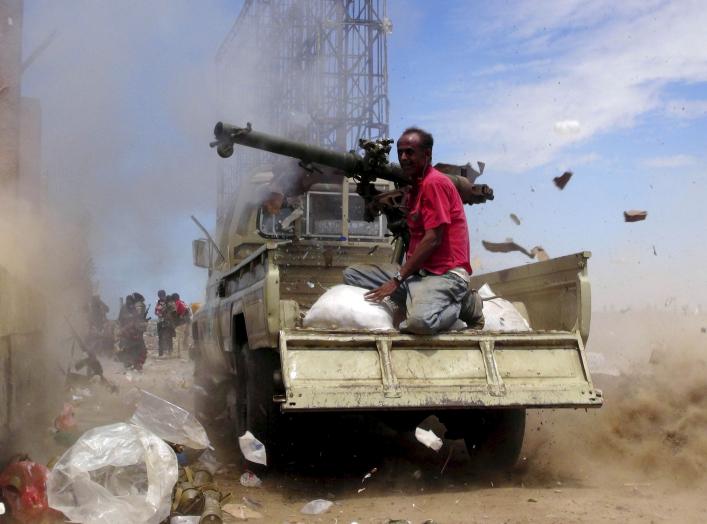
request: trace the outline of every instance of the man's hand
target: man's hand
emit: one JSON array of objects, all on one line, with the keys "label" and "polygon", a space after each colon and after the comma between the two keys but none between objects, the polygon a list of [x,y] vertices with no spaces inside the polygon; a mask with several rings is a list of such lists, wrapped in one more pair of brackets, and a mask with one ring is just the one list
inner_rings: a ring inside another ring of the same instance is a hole
[{"label": "man's hand", "polygon": [[366,293],[363,297],[367,300],[379,303],[385,298],[390,296],[396,291],[400,284],[397,280],[391,279],[379,287]]}]

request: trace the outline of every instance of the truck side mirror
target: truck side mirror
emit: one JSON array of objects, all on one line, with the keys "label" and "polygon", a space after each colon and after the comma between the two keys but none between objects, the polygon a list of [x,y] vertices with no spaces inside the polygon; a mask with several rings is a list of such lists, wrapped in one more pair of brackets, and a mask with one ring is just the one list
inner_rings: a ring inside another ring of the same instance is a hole
[{"label": "truck side mirror", "polygon": [[211,268],[211,247],[206,239],[197,239],[192,241],[192,247],[193,263],[196,267],[207,268],[207,269]]}]

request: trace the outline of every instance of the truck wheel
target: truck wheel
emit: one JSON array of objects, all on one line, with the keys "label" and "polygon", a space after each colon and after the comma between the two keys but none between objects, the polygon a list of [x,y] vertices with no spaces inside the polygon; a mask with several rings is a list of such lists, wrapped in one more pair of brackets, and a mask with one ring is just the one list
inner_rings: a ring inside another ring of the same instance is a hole
[{"label": "truck wheel", "polygon": [[492,409],[478,411],[465,427],[464,438],[467,450],[475,467],[484,470],[507,470],[514,466],[520,454],[525,430],[526,413],[525,409]]},{"label": "truck wheel", "polygon": [[[280,369],[280,362],[279,355],[273,351],[267,349],[252,351],[245,345],[242,350],[246,369],[246,404],[245,429],[249,430],[255,437],[265,445],[268,465],[276,463],[284,451],[280,445],[283,441],[282,428],[284,417],[280,411],[279,404],[273,402],[273,397],[276,393],[274,377],[274,372]],[[241,436],[245,430],[240,432]]]}]

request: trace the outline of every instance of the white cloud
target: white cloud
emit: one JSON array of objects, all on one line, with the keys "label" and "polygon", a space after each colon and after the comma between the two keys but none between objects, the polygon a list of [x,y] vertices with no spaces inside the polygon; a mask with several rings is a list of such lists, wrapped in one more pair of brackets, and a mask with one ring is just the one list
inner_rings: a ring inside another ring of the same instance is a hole
[{"label": "white cloud", "polygon": [[644,159],[642,163],[645,167],[654,168],[673,168],[690,166],[697,163],[697,159],[689,155],[679,154],[677,155],[656,157]]},{"label": "white cloud", "polygon": [[555,132],[561,135],[573,135],[579,133],[581,129],[581,126],[579,122],[575,120],[563,120],[555,123],[554,128]]},{"label": "white cloud", "polygon": [[[510,80],[499,74],[491,88],[470,85],[466,110],[457,108],[435,118],[461,122],[460,139],[468,145],[468,136],[477,137],[473,148],[484,151],[486,160],[502,169],[519,171],[545,164],[554,159],[568,146],[587,140],[596,135],[632,126],[641,115],[662,107],[666,88],[673,83],[698,83],[707,81],[707,49],[704,29],[707,25],[707,10],[700,1],[669,2],[649,1],[617,2],[606,0],[586,2],[572,0],[564,2],[522,3],[493,7],[483,16],[500,21],[482,36],[484,41],[491,41],[515,62],[536,61],[546,57],[552,59],[530,73]],[[569,114],[582,125],[574,135],[553,133],[555,123],[566,119]]]}]

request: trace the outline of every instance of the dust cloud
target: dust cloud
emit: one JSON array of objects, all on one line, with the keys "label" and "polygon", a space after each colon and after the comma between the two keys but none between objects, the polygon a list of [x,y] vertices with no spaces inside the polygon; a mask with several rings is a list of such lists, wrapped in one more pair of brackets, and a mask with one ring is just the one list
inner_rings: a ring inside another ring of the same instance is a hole
[{"label": "dust cloud", "polygon": [[600,484],[610,479],[636,485],[653,482],[664,483],[680,489],[704,484],[707,478],[707,335],[700,330],[707,325],[707,315],[697,312],[682,313],[644,310],[636,312],[595,314],[588,350],[602,353],[612,372],[620,372],[619,376],[602,373],[593,374],[595,385],[604,390],[605,405],[600,410],[562,410],[537,412],[529,419],[523,473],[529,480],[542,483],[558,481]]}]

